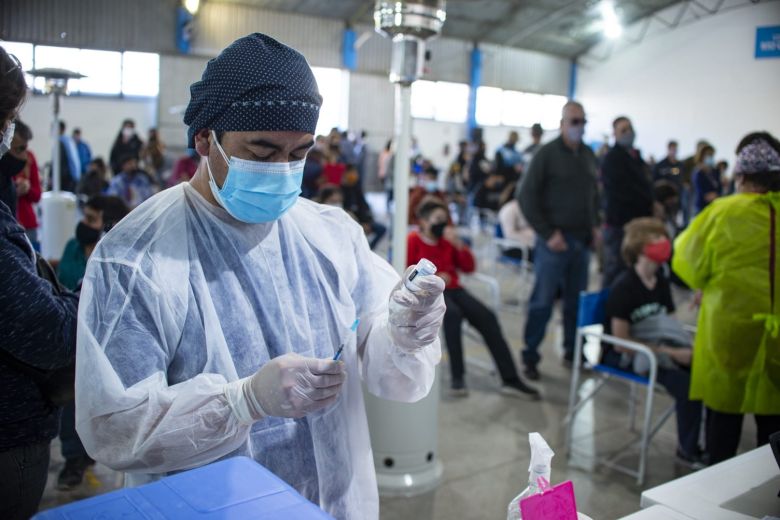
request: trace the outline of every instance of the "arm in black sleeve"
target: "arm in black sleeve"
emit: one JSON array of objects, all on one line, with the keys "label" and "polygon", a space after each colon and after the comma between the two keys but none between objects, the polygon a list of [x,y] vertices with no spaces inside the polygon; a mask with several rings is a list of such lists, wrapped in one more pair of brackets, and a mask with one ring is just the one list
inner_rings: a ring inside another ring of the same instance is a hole
[{"label": "arm in black sleeve", "polygon": [[537,234],[547,240],[555,231],[547,219],[542,207],[543,193],[545,187],[544,178],[544,167],[546,155],[543,150],[535,155],[530,165],[528,170],[524,176],[517,194],[517,198],[522,210],[523,214]]},{"label": "arm in black sleeve", "polygon": [[3,337],[0,347],[19,361],[40,369],[49,370],[64,367],[72,363],[75,353],[76,327],[78,300],[73,293],[56,294],[52,285],[38,276],[30,247],[22,229],[15,225],[8,225],[9,214],[4,211],[0,217],[4,231],[0,237],[0,283],[4,289],[0,293],[0,333]]}]

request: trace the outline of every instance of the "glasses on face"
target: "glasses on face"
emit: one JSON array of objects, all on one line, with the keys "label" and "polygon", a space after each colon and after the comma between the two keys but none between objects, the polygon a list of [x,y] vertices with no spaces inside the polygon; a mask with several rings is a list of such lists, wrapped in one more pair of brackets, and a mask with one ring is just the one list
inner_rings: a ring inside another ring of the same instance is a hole
[{"label": "glasses on face", "polygon": [[587,123],[587,119],[583,118],[573,118],[568,120],[569,124],[573,126],[583,126]]}]

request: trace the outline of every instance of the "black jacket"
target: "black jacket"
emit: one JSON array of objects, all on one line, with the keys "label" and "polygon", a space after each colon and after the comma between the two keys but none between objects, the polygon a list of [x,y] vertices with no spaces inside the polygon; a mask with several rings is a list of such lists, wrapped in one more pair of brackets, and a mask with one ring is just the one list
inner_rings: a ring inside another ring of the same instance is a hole
[{"label": "black jacket", "polygon": [[516,193],[523,213],[536,233],[546,240],[557,230],[589,244],[592,239],[592,231],[599,223],[599,196],[597,182],[595,157],[591,149],[582,143],[576,151],[566,147],[563,138],[559,137],[540,148],[533,158]]},{"label": "black jacket", "polygon": [[621,227],[635,218],[653,216],[653,190],[648,168],[637,151],[633,156],[624,146],[616,145],[609,150],[604,159],[602,166],[602,176],[604,191],[605,221],[610,226]]},{"label": "black jacket", "polygon": [[[78,298],[73,294],[57,295],[50,283],[38,276],[33,251],[23,229],[18,225],[5,204],[0,203],[0,347],[3,351],[3,357],[10,355],[18,361],[42,370],[52,370],[65,367],[72,363],[75,355],[76,329]],[[0,451],[50,440],[57,434],[59,414],[57,409],[43,398],[37,385],[30,377],[13,369],[0,358]]]}]

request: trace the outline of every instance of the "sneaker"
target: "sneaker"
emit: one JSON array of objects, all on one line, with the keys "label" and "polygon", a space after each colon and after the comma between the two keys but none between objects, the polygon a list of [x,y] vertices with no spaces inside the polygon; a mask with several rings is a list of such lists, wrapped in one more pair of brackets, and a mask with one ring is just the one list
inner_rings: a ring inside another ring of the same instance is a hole
[{"label": "sneaker", "polygon": [[697,471],[706,468],[708,465],[708,458],[706,454],[700,452],[693,455],[690,455],[678,447],[676,451],[676,458],[678,463],[691,469]]},{"label": "sneaker", "polygon": [[57,485],[57,489],[61,491],[69,491],[79,486],[83,480],[85,471],[90,465],[94,464],[94,460],[87,456],[80,456],[72,459],[66,459],[65,465],[58,476]]},{"label": "sneaker", "polygon": [[535,400],[539,400],[540,395],[537,390],[526,385],[523,381],[519,379],[504,382],[501,387],[501,393],[508,396],[519,397],[529,397]]},{"label": "sneaker", "polygon": [[450,392],[450,396],[460,398],[467,397],[469,394],[468,388],[466,386],[464,380],[453,380],[451,384]]},{"label": "sneaker", "polygon": [[540,378],[540,374],[537,369],[535,365],[526,365],[523,373],[526,378],[531,381],[538,381]]}]

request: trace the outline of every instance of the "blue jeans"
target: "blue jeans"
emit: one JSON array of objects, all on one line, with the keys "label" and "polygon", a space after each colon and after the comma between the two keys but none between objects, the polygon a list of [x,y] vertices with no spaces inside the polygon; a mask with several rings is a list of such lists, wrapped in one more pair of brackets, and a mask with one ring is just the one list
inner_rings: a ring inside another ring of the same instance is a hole
[{"label": "blue jeans", "polygon": [[536,366],[541,359],[538,350],[544,338],[548,322],[551,316],[554,302],[559,289],[562,290],[564,309],[564,336],[563,345],[568,359],[572,356],[575,342],[579,293],[587,288],[590,251],[587,243],[567,235],[566,239],[568,250],[558,253],[551,251],[542,237],[537,238],[534,254],[535,285],[529,303],[528,316],[525,329],[525,349],[522,353],[523,361],[526,366]]}]

